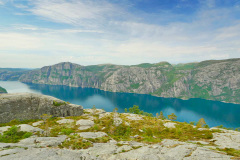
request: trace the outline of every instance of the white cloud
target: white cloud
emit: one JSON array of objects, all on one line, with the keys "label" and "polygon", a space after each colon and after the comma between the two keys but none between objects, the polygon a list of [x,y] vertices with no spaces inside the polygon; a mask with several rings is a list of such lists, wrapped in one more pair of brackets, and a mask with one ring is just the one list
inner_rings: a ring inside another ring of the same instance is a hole
[{"label": "white cloud", "polygon": [[21,24],[16,24],[12,26],[15,28],[13,29],[22,30],[30,30],[34,31],[39,30],[39,28],[35,26],[31,25]]},{"label": "white cloud", "polygon": [[95,26],[98,22],[99,23],[108,18],[112,17],[116,14],[118,14],[118,8],[110,3],[103,1],[95,2],[97,1],[86,1],[72,0],[74,1],[61,0],[55,1],[57,0],[35,0],[33,1],[32,2],[33,8],[28,10],[29,11],[33,14],[55,22],[57,22],[69,24],[77,26],[97,27]]},{"label": "white cloud", "polygon": [[6,3],[2,0],[0,0],[0,5],[4,5]]},{"label": "white cloud", "polygon": [[[127,64],[135,64],[147,62],[154,63],[161,61],[168,61],[172,63],[199,61],[209,59],[218,59],[240,57],[240,38],[240,21],[232,20],[227,19],[235,12],[230,9],[201,9],[196,15],[192,21],[184,22],[172,22],[164,25],[147,23],[140,19],[136,14],[134,19],[130,13],[125,13],[124,9],[120,9],[112,4],[107,2],[101,3],[99,2],[95,3],[90,0],[86,1],[76,0],[69,1],[65,0],[31,0],[31,5],[33,5],[32,9],[27,9],[30,13],[49,21],[70,24],[71,27],[58,27],[62,29],[45,28],[38,26],[23,24],[18,24],[6,29],[1,28],[0,35],[0,57],[1,67],[14,67],[11,65],[16,65],[16,67],[26,67],[31,64],[34,67],[40,67],[64,61],[69,61],[84,65],[104,63]],[[121,19],[121,14],[131,15]],[[4,57],[8,62],[3,62]],[[21,9],[26,10],[23,6]],[[118,14],[118,18],[114,17]],[[209,8],[211,6],[209,1]],[[24,56],[28,58],[21,58]]]},{"label": "white cloud", "polygon": [[42,47],[40,43],[40,39],[36,37],[29,35],[17,33],[0,33],[0,50],[9,50],[7,51],[16,50],[14,51],[21,50],[29,50],[38,49]]}]

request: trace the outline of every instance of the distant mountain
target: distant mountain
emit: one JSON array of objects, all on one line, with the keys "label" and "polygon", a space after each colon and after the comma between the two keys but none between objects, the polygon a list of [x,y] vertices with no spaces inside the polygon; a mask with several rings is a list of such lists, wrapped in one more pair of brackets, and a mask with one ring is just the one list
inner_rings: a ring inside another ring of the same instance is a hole
[{"label": "distant mountain", "polygon": [[0,86],[0,94],[3,93],[7,93],[6,89],[5,89]]},{"label": "distant mountain", "polygon": [[154,96],[167,97],[174,97],[183,99],[194,98],[199,98],[236,103],[240,103],[240,59],[230,59],[226,60],[211,60],[198,63],[193,63],[174,65],[167,62],[162,62],[154,64],[146,63],[130,66],[126,66],[107,64],[101,65],[83,66],[76,64],[65,62],[50,66],[48,66],[25,73],[18,79],[22,82],[56,85],[65,85],[75,87],[85,87],[98,88],[102,90],[116,92],[125,92],[146,94],[150,94]]},{"label": "distant mountain", "polygon": [[24,74],[25,73],[26,73],[32,69],[13,68],[0,68],[0,80],[2,80],[7,81],[5,80],[11,81],[18,80],[20,76]]}]

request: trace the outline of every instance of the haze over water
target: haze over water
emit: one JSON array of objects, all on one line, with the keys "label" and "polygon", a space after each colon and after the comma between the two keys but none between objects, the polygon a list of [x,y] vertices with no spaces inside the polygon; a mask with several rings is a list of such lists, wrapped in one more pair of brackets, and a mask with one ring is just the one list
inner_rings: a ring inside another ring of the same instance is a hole
[{"label": "haze over water", "polygon": [[206,122],[210,127],[222,125],[226,127],[232,128],[236,128],[240,127],[240,119],[239,115],[240,111],[240,104],[225,103],[216,101],[205,100],[201,99],[195,99],[183,100],[175,98],[167,98],[155,97],[150,95],[140,94],[124,93],[120,93],[108,92],[97,89],[89,88],[79,88],[64,86],[39,85],[37,84],[25,84],[20,82],[14,81],[0,81],[0,86],[4,87],[10,93],[28,92],[33,93],[38,93],[46,95],[50,95],[68,102],[81,105],[85,108],[92,108],[95,104],[96,108],[101,108],[107,111],[112,111],[116,106],[119,110],[119,112],[124,112],[124,108],[128,108],[134,105],[138,105],[140,109],[155,115],[161,111],[166,116],[174,112],[177,116],[177,121],[185,122],[197,121],[201,118],[204,118]]}]

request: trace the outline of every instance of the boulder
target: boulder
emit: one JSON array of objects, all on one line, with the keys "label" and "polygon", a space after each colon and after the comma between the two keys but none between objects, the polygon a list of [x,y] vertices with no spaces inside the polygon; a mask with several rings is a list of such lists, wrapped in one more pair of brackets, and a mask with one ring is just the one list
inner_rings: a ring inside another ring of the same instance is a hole
[{"label": "boulder", "polygon": [[217,145],[220,148],[233,148],[237,150],[240,150],[240,132],[236,131],[226,130],[221,130],[225,132],[221,133],[213,133],[213,140],[212,140],[216,146]]},{"label": "boulder", "polygon": [[124,116],[125,114],[127,119],[128,118],[130,120],[136,121],[141,120],[143,120],[143,116],[142,115],[127,113],[123,113]]},{"label": "boulder", "polygon": [[68,137],[64,135],[57,137],[32,137],[25,139],[21,140],[18,144],[19,146],[28,147],[40,147],[57,146],[59,145]]},{"label": "boulder", "polygon": [[164,126],[168,128],[177,128],[175,127],[176,123],[171,122],[166,122],[168,123],[164,123]]},{"label": "boulder", "polygon": [[94,121],[90,120],[78,120],[76,123],[76,125],[80,125],[81,126],[77,129],[81,130],[85,130],[90,128],[94,125]]},{"label": "boulder", "polygon": [[17,126],[20,127],[20,131],[31,132],[38,132],[42,133],[44,131],[42,129],[35,127],[32,126],[27,124],[22,124]]},{"label": "boulder", "polygon": [[62,124],[67,124],[65,123],[69,124],[74,122],[74,120],[70,119],[60,119],[62,120],[58,120],[57,123]]},{"label": "boulder", "polygon": [[5,127],[0,127],[0,134],[6,131],[10,128],[12,127],[8,126],[3,126]]},{"label": "boulder", "polygon": [[82,133],[78,133],[81,137],[86,138],[93,138],[93,139],[102,137],[107,136],[109,136],[104,132],[80,132]]},{"label": "boulder", "polygon": [[45,121],[40,121],[32,123],[32,126],[36,127],[36,126],[40,125]]},{"label": "boulder", "polygon": [[0,94],[0,123],[5,123],[15,119],[21,120],[36,119],[41,119],[41,115],[46,114],[51,115],[54,117],[78,116],[79,116],[83,114],[83,107],[79,105],[69,104],[63,101],[53,97],[44,95],[29,93],[15,93],[13,94]]}]

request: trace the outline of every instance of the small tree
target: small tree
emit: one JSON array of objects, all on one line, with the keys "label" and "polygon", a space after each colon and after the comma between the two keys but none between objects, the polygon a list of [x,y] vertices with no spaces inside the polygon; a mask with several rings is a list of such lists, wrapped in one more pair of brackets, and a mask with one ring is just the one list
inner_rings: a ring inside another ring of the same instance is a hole
[{"label": "small tree", "polygon": [[164,116],[162,111],[161,111],[158,117],[158,118],[164,120],[162,119],[166,119],[166,117]]},{"label": "small tree", "polygon": [[127,107],[126,109],[125,107],[124,112],[127,113],[128,111]]},{"label": "small tree", "polygon": [[93,110],[92,115],[95,115],[97,111],[95,105],[93,105],[92,110]]},{"label": "small tree", "polygon": [[96,107],[97,106],[93,105],[92,109],[96,109]]},{"label": "small tree", "polygon": [[203,118],[199,119],[199,121],[197,123],[197,127],[204,127],[206,124],[205,120],[203,119],[205,118]]},{"label": "small tree", "polygon": [[176,120],[177,118],[177,116],[173,113],[170,115],[168,115],[168,119],[172,120]]},{"label": "small tree", "polygon": [[114,113],[117,113],[118,109],[116,106],[113,110]]}]

